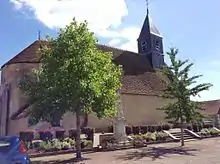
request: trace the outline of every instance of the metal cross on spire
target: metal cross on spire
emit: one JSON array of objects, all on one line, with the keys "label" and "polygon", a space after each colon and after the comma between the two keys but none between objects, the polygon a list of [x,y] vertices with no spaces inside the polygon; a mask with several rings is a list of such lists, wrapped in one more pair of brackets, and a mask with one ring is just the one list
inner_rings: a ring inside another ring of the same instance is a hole
[{"label": "metal cross on spire", "polygon": [[149,13],[149,0],[146,0],[147,13],[148,16]]},{"label": "metal cross on spire", "polygon": [[41,40],[41,31],[39,29],[38,34],[38,40]]}]

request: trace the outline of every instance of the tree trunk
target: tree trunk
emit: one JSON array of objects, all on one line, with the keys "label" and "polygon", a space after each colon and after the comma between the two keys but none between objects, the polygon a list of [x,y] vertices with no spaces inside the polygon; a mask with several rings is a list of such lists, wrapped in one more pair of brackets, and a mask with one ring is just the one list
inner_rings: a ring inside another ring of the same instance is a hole
[{"label": "tree trunk", "polygon": [[183,120],[182,117],[180,121],[182,122],[180,122],[181,130],[181,146],[182,146],[186,145],[184,143],[184,131]]},{"label": "tree trunk", "polygon": [[80,121],[80,112],[79,108],[77,109],[76,110],[76,129],[77,127],[76,132],[77,132],[76,137],[76,157],[77,159],[81,159],[81,143],[80,136],[81,132]]},{"label": "tree trunk", "polygon": [[85,112],[84,117],[83,123],[81,127],[83,128],[88,126],[88,113],[87,115]]}]

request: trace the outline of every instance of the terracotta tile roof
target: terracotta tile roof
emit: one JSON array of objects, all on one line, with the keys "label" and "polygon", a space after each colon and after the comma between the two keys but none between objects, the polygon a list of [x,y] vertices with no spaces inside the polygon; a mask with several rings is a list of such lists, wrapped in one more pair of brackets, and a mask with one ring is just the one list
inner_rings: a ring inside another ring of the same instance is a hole
[{"label": "terracotta tile roof", "polygon": [[[113,61],[117,64],[119,64],[123,66],[124,75],[123,78],[123,83],[122,92],[130,93],[147,94],[154,95],[158,94],[161,90],[164,84],[163,80],[157,75],[156,71],[152,68],[151,64],[148,59],[144,56],[140,55],[137,53],[129,51],[125,51],[120,49],[115,48],[104,45],[97,44],[98,48],[104,51],[108,51],[113,52]],[[39,56],[38,51],[41,45],[44,45],[48,43],[45,41],[36,41],[22,51],[2,66],[3,67],[7,65],[18,63],[39,63]]]},{"label": "terracotta tile roof", "polygon": [[[134,52],[126,51],[104,45],[97,44],[97,46],[100,50],[113,52],[113,61],[117,64],[122,65],[124,74],[122,80],[122,90],[121,88],[122,93],[140,94],[157,96],[161,91],[165,84],[164,80],[159,76],[158,77],[157,71],[152,68],[151,64],[148,59],[144,56]],[[47,44],[47,42],[43,41],[36,41],[22,51],[17,55],[1,67],[12,64],[17,63],[39,63],[39,55],[37,52],[40,47],[41,44]],[[25,106],[19,109],[13,116],[17,115],[24,111]]]},{"label": "terracotta tile roof", "polygon": [[37,63],[39,62],[39,58],[38,51],[42,43],[43,45],[47,44],[47,42],[45,41],[36,41],[34,42],[19,53],[3,65],[1,68],[5,67],[7,65],[18,63]]},{"label": "terracotta tile roof", "polygon": [[206,110],[202,111],[203,114],[210,115],[215,115],[219,113],[220,115],[220,98],[219,100],[215,100],[207,101],[200,102],[202,107],[203,108]]}]

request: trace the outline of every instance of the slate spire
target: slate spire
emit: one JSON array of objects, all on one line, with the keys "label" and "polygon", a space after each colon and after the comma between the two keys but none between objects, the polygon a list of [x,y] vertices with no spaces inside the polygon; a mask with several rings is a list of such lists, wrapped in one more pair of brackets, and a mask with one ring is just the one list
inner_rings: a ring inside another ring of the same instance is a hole
[{"label": "slate spire", "polygon": [[150,61],[153,68],[160,68],[164,65],[163,46],[162,36],[161,36],[159,31],[156,27],[152,22],[149,14],[149,10],[147,6],[147,11],[145,19],[143,23],[142,28],[137,41],[138,41],[138,53],[144,55],[149,58]]}]

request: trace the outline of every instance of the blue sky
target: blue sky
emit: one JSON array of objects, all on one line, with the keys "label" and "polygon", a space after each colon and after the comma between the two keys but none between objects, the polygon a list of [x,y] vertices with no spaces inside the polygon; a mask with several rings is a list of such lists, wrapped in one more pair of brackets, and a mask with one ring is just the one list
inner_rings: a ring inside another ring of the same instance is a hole
[{"label": "blue sky", "polygon": [[[0,52],[0,66],[14,56],[24,48],[37,39],[38,30],[41,30],[41,36],[50,35],[55,36],[58,28],[62,27],[68,23],[70,19],[74,16],[79,20],[88,20],[91,28],[99,39],[100,43],[108,44],[125,49],[136,51],[136,40],[146,14],[146,4],[145,0],[81,0],[63,0],[59,1],[55,0],[1,0],[0,18],[1,24],[0,29],[1,33],[0,42],[1,47]],[[214,86],[210,91],[202,93],[200,100],[207,100],[220,98],[220,87],[219,83],[220,67],[220,45],[219,47],[220,39],[220,9],[219,11],[220,1],[214,0],[210,2],[198,0],[186,0],[182,1],[172,0],[163,1],[159,0],[150,0],[149,5],[151,17],[154,23],[160,31],[164,38],[164,50],[167,51],[169,47],[174,46],[179,48],[179,59],[190,59],[190,61],[195,63],[192,74],[202,74],[204,75],[199,82],[211,82]]]}]

